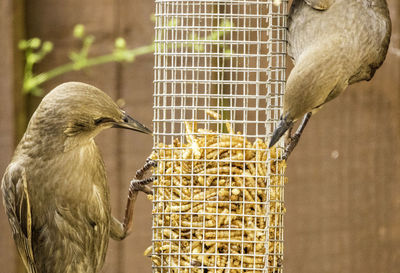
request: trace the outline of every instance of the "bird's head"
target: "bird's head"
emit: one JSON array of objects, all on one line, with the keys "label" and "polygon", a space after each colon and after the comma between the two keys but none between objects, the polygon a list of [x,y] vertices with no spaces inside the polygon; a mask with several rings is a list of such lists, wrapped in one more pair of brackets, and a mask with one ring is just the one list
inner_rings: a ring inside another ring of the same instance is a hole
[{"label": "bird's head", "polygon": [[31,120],[36,128],[41,126],[41,131],[47,131],[62,134],[68,138],[81,138],[91,139],[104,129],[114,127],[128,129],[147,134],[153,133],[149,129],[131,117],[124,111],[104,92],[90,85],[77,82],[68,82],[58,86],[48,93],[43,99]]}]

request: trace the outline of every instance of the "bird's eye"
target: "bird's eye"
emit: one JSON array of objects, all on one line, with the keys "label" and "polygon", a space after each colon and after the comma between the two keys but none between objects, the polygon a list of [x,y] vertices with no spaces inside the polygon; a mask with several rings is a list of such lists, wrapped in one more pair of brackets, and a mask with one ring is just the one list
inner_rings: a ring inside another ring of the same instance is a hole
[{"label": "bird's eye", "polygon": [[123,120],[126,124],[129,120],[127,116],[124,116],[123,119]]},{"label": "bird's eye", "polygon": [[115,121],[111,118],[103,117],[101,118],[95,119],[94,121],[95,125],[99,125],[105,123],[113,122]]}]

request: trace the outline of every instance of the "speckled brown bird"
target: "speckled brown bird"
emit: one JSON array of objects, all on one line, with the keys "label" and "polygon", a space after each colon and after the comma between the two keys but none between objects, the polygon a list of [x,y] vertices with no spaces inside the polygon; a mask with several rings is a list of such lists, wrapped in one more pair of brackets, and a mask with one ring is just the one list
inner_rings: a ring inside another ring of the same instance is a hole
[{"label": "speckled brown bird", "polygon": [[288,28],[288,53],[292,58],[295,65],[288,78],[283,100],[283,113],[270,141],[270,147],[274,145],[288,129],[292,128],[294,122],[304,116],[303,121],[296,133],[291,137],[284,156],[287,158],[297,142],[309,118],[326,103],[335,98],[345,90],[347,86],[363,80],[369,81],[376,71],[382,64],[386,56],[389,44],[391,32],[391,22],[386,0],[294,0],[289,13]]},{"label": "speckled brown bird", "polygon": [[104,164],[100,153],[94,141],[94,137],[103,130],[112,127],[124,128],[147,134],[152,134],[148,128],[133,119],[117,106],[108,95],[93,86],[76,82],[69,82],[58,86],[45,96],[32,117],[24,135],[18,146],[2,180],[2,190],[4,203],[18,251],[29,273],[90,273],[99,272],[103,265],[110,236],[115,239],[123,239],[129,231],[131,224],[121,223],[111,215],[109,189]]}]

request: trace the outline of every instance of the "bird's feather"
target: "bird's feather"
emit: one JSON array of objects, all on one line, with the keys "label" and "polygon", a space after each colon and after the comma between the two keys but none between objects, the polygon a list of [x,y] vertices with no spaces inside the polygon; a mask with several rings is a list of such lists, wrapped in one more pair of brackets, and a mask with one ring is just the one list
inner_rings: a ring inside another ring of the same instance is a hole
[{"label": "bird's feather", "polygon": [[18,251],[29,273],[34,273],[38,272],[35,266],[33,249],[32,246],[32,224],[30,200],[29,196],[28,185],[24,169],[15,163],[8,167],[2,181],[2,191],[7,215],[12,228],[13,236],[17,246]]},{"label": "bird's feather", "polygon": [[313,8],[317,10],[325,10],[329,9],[329,7],[336,1],[334,0],[304,0],[305,2]]}]

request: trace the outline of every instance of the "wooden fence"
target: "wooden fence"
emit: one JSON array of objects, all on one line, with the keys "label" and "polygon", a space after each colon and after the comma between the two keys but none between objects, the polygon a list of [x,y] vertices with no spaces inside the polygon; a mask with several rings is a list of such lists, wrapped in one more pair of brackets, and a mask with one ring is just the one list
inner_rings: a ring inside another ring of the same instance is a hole
[{"label": "wooden fence", "polygon": [[[386,62],[371,82],[358,84],[349,88],[343,95],[328,105],[312,118],[298,146],[290,159],[287,174],[289,178],[285,195],[287,211],[285,219],[285,272],[312,273],[352,272],[397,273],[400,267],[400,15],[400,1],[388,0],[393,23],[393,32],[391,46]],[[36,68],[36,72],[44,71],[64,63],[68,60],[67,52],[72,48],[78,48],[78,43],[72,36],[73,25],[83,23],[89,32],[97,37],[92,54],[101,54],[112,50],[114,39],[119,36],[125,37],[130,48],[151,43],[153,38],[153,25],[150,19],[155,2],[147,0],[98,0],[94,1],[2,0],[0,4],[0,48],[2,55],[0,69],[0,175],[4,172],[17,141],[24,129],[26,119],[33,111],[40,99],[21,95],[22,55],[17,49],[17,41],[23,38],[37,37],[54,42],[56,50]],[[94,85],[109,93],[114,99],[125,98],[126,110],[139,120],[148,125],[152,123],[153,58],[151,54],[137,58],[133,64],[107,64],[82,72],[69,73],[48,82],[43,87],[48,90],[65,81],[83,81]],[[110,130],[100,135],[97,140],[105,159],[111,190],[113,213],[121,218],[130,180],[151,151],[152,141],[150,137],[117,130]],[[135,209],[134,233],[122,242],[111,241],[104,270],[108,273],[151,272],[150,260],[143,256],[144,249],[151,244],[151,203],[142,195]],[[0,205],[0,272],[23,272],[13,243],[3,207]]]}]

